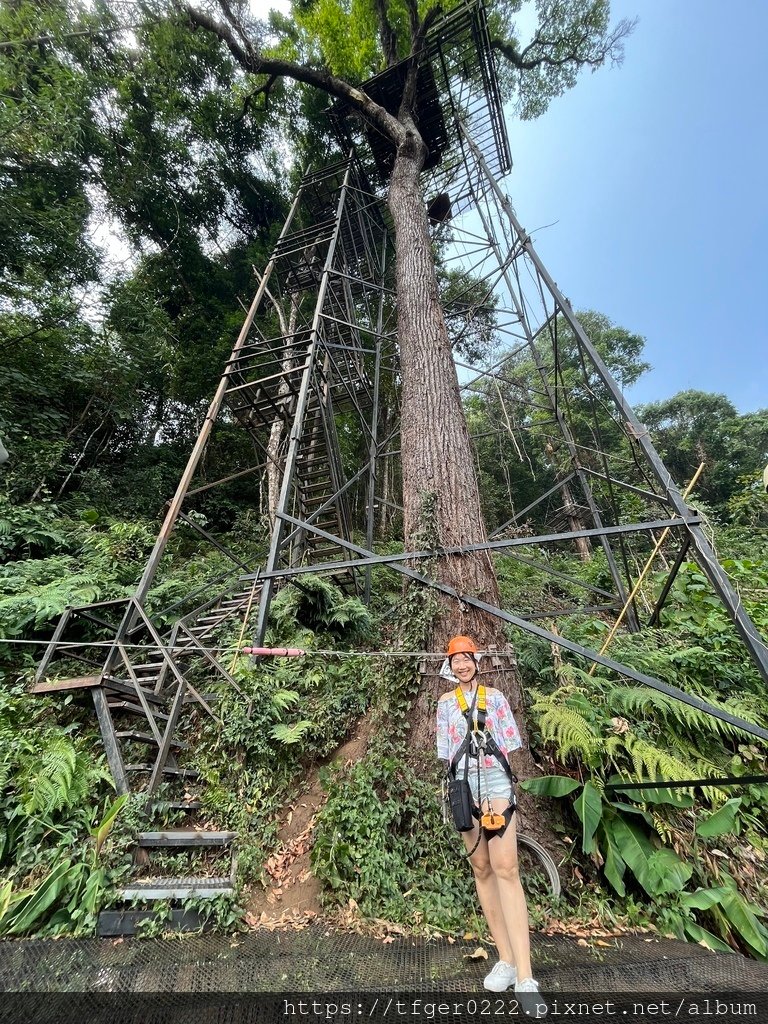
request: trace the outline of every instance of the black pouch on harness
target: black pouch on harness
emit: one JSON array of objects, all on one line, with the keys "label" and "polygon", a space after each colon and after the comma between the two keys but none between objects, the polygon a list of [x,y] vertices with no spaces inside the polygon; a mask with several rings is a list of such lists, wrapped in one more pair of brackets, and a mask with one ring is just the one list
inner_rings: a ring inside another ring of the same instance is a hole
[{"label": "black pouch on harness", "polygon": [[448,779],[448,797],[451,814],[456,828],[459,832],[471,831],[474,827],[475,821],[472,813],[473,801],[469,784],[466,779]]}]

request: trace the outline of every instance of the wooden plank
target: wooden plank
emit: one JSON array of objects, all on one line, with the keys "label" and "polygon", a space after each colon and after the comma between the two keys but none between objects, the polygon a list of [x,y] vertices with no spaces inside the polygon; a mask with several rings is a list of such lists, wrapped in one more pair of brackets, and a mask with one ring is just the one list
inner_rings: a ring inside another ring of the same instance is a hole
[{"label": "wooden plank", "polygon": [[[124,694],[129,697],[136,697],[136,687],[130,682],[106,675],[104,685],[106,690],[109,692]],[[165,699],[144,687],[144,694],[146,699],[150,702],[159,705],[165,705]]]},{"label": "wooden plank", "polygon": [[130,789],[126,775],[120,747],[104,689],[100,687],[96,687],[91,690],[109,766],[113,776],[118,794],[120,795],[129,793]]},{"label": "wooden plank", "polygon": [[[149,744],[157,745],[157,741],[152,734],[128,729],[130,730],[122,730],[115,732],[115,736],[120,739]],[[170,738],[168,741],[169,747],[186,750],[188,747],[188,743]]]},{"label": "wooden plank", "polygon": [[68,679],[55,681],[45,680],[35,683],[29,692],[36,694],[54,693],[80,689],[84,689],[100,685],[101,681],[101,675],[93,675],[89,676],[77,677]]}]

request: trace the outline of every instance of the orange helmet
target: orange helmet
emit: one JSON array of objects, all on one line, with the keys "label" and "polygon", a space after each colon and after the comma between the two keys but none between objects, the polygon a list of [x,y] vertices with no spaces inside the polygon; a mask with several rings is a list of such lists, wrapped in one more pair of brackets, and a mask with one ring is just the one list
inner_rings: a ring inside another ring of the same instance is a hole
[{"label": "orange helmet", "polygon": [[449,641],[447,649],[447,656],[449,660],[454,654],[458,653],[477,654],[478,648],[472,639],[466,636],[459,635],[454,637]]}]

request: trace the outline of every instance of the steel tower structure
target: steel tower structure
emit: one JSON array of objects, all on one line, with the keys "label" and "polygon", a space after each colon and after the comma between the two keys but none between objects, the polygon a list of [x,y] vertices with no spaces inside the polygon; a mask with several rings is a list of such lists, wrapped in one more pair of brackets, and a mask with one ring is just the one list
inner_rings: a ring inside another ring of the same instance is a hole
[{"label": "steel tower structure", "polygon": [[[600,354],[542,263],[500,184],[512,164],[482,2],[473,0],[445,15],[432,29],[419,71],[419,127],[430,151],[422,178],[428,211],[444,266],[456,272],[445,308],[457,346],[474,335],[494,340],[496,359],[457,357],[457,387],[498,398],[495,434],[523,468],[532,445],[548,465],[547,478],[529,483],[538,494],[492,527],[489,540],[457,550],[503,552],[553,584],[547,606],[504,609],[440,586],[413,567],[441,552],[421,551],[382,555],[374,550],[379,515],[397,503],[381,490],[384,471],[398,453],[396,305],[392,269],[396,257],[384,193],[394,154],[380,136],[338,104],[330,111],[342,155],[336,162],[304,177],[232,351],[147,566],[132,598],[66,610],[36,673],[36,692],[90,689],[117,789],[128,793],[143,772],[150,796],[165,779],[185,776],[177,763],[183,710],[191,704],[216,718],[213,699],[203,691],[206,674],[239,687],[220,645],[236,621],[257,647],[264,641],[274,589],[287,582],[301,586],[301,575],[320,572],[369,600],[373,573],[391,571],[440,589],[510,624],[722,718],[765,740],[766,731],[539,624],[576,613],[614,615],[633,631],[656,624],[677,573],[689,554],[695,558],[730,615],[756,669],[768,681],[768,651],[714,552],[701,517],[684,499]],[[268,471],[276,500],[268,554],[260,566],[246,564],[188,516],[196,495],[215,486]],[[153,587],[167,542],[180,520],[204,535],[232,561],[232,570],[163,610],[153,605]],[[241,426],[253,440],[254,460],[220,480],[196,482],[201,459],[218,419]],[[572,549],[577,541],[585,558],[594,547],[603,553],[608,583],[591,586],[551,562],[544,550]],[[636,594],[640,565],[663,545],[672,552],[665,581],[645,619]],[[405,71],[398,65],[364,84],[370,96],[396,113]],[[354,438],[354,451],[343,454],[339,433]],[[91,674],[73,676],[73,666],[85,664]]]}]

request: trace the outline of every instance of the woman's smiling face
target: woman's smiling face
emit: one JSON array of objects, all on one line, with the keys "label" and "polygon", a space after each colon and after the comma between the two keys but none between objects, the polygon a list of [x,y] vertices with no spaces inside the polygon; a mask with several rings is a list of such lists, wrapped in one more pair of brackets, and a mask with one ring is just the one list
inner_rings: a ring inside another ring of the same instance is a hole
[{"label": "woman's smiling face", "polygon": [[471,681],[477,670],[476,662],[471,654],[461,652],[453,655],[450,660],[450,667],[453,674],[463,683]]}]

